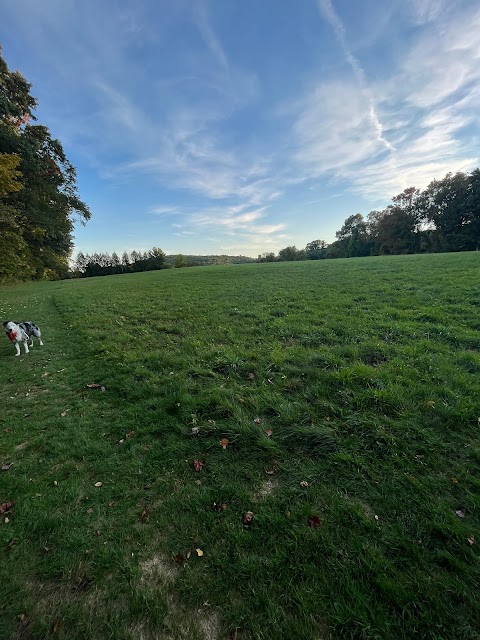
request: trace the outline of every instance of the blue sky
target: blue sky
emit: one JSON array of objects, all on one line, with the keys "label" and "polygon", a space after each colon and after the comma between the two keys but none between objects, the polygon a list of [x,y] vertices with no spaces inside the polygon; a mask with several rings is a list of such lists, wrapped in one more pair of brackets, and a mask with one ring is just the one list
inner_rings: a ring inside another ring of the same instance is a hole
[{"label": "blue sky", "polygon": [[19,69],[33,85],[32,94],[39,100],[38,119],[59,138],[77,171],[80,194],[92,210],[92,221],[75,229],[75,252],[145,250],[155,245],[170,253],[255,255],[293,244],[300,248],[317,237],[331,242],[347,215],[386,206],[391,197],[409,186],[423,187],[448,171],[469,170],[479,165],[480,103],[480,6],[477,0],[100,0],[18,0],[3,4],[0,39],[8,66]]}]

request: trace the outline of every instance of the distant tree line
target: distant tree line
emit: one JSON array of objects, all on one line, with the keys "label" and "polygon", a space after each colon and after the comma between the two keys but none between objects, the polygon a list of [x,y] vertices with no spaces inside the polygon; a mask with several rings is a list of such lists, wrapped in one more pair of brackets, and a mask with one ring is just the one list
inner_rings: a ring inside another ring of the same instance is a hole
[{"label": "distant tree line", "polygon": [[131,253],[125,252],[120,258],[115,251],[111,254],[105,253],[83,254],[85,253],[79,252],[73,264],[72,273],[73,277],[88,277],[157,270],[165,268],[165,254],[159,247],[155,247],[147,252],[141,252],[133,250]]},{"label": "distant tree line", "polygon": [[105,253],[84,254],[83,252],[79,252],[71,267],[70,277],[88,277],[139,272],[163,269],[210,265],[215,264],[225,264],[255,262],[253,258],[242,256],[213,255],[207,256],[186,256],[182,254],[171,255],[167,256],[160,248],[154,247],[150,251],[144,252],[134,250],[129,253],[125,251],[121,257],[115,252],[111,254]]},{"label": "distant tree line", "polygon": [[48,127],[31,124],[35,119],[33,112],[37,104],[35,99],[30,95],[30,85],[18,71],[10,71],[1,53],[0,47],[0,283],[31,279],[59,278],[67,276],[72,245],[73,216],[78,216],[83,223],[90,218],[90,212],[86,204],[78,198],[75,169],[67,159],[60,142],[52,137]]},{"label": "distant tree line", "polygon": [[258,255],[257,262],[356,257],[395,254],[471,251],[480,249],[480,168],[468,173],[447,174],[442,180],[433,180],[424,191],[411,187],[392,199],[392,203],[382,210],[371,211],[366,218],[360,213],[349,216],[336,234],[336,241],[330,244],[320,240],[311,241],[303,250],[291,245],[281,249],[277,255],[271,252]]}]

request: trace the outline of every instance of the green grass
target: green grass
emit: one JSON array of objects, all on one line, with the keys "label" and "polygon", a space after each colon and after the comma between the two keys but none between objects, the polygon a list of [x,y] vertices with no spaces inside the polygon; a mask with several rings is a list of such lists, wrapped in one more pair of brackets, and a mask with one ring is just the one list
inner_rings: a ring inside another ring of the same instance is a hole
[{"label": "green grass", "polygon": [[[480,253],[199,268],[20,286],[0,291],[1,319],[34,319],[43,329],[45,346],[17,359],[6,337],[0,343],[0,464],[14,462],[10,470],[0,472],[0,502],[16,500],[7,522],[0,521],[0,639],[209,639],[322,640],[327,638],[472,640],[480,638],[480,508]],[[243,527],[243,514],[251,509],[256,517],[249,528]],[[84,389],[92,381],[106,386],[106,392]],[[207,462],[201,472],[193,470],[194,459]],[[319,516],[320,527],[308,527],[311,515]],[[212,503],[227,503],[226,511],[213,511]],[[224,437],[230,442],[224,451],[218,442]]]}]

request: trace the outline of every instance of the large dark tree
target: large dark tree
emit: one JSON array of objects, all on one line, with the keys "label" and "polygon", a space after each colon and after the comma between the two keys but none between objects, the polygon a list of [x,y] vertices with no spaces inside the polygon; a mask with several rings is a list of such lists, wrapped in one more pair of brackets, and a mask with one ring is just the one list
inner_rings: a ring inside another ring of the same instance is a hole
[{"label": "large dark tree", "polygon": [[0,275],[4,280],[15,277],[25,277],[33,274],[35,278],[60,277],[66,274],[72,245],[73,222],[76,216],[85,223],[90,217],[88,206],[77,196],[76,171],[66,157],[60,142],[52,137],[47,127],[30,123],[34,118],[33,111],[37,103],[30,93],[30,85],[19,72],[10,71],[0,52],[0,157],[19,157],[18,176],[22,189],[16,190],[2,188],[2,175],[0,171],[0,216],[11,219],[9,234],[16,237],[14,244],[24,246],[23,268],[11,274],[10,257],[0,253]]}]

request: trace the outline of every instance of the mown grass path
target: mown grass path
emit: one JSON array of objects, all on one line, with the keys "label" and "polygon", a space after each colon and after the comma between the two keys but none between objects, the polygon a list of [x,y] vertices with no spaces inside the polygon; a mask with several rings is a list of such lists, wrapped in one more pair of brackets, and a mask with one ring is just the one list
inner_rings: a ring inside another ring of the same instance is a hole
[{"label": "mown grass path", "polygon": [[[480,525],[480,254],[454,254],[189,269],[22,286],[0,291],[1,319],[32,319],[42,326],[45,346],[17,359],[6,337],[0,344],[0,463],[14,465],[0,474],[0,502],[16,501],[0,523],[0,638],[137,639],[245,639],[401,638],[480,639],[480,609],[478,601]],[[87,383],[104,384],[106,391],[85,389]],[[250,527],[242,523],[247,510],[255,515]],[[205,463],[200,472],[194,469],[194,460]]]}]

